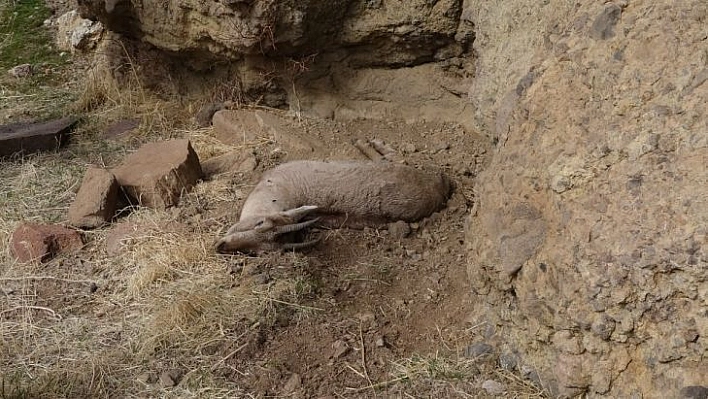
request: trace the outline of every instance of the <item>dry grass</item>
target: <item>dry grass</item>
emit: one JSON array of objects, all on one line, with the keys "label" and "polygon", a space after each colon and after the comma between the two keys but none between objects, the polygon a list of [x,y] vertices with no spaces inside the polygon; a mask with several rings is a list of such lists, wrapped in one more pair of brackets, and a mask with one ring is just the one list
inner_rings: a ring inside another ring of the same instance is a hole
[{"label": "dry grass", "polygon": [[[82,162],[53,155],[41,155],[2,165],[2,214],[0,218],[0,276],[3,298],[0,302],[0,331],[3,341],[0,359],[4,397],[95,397],[112,396],[119,392],[130,395],[140,393],[165,397],[233,397],[240,394],[238,387],[214,373],[224,366],[222,353],[207,348],[236,345],[247,339],[255,326],[269,326],[281,308],[303,306],[297,303],[302,284],[294,280],[262,285],[245,282],[233,287],[227,273],[230,259],[215,256],[212,247],[216,232],[186,227],[175,212],[140,209],[128,216],[124,222],[141,226],[138,232],[125,241],[125,250],[115,257],[105,253],[106,230],[88,233],[90,242],[82,259],[61,257],[45,265],[18,264],[12,259],[8,247],[9,235],[20,221],[61,222],[83,172]],[[178,389],[166,391],[154,384],[144,385],[135,380],[144,372],[158,373],[175,367],[183,375]],[[204,201],[220,202],[227,199],[224,184],[203,185],[184,199],[185,207]],[[99,288],[95,294],[89,291],[91,281]],[[302,307],[303,316],[314,310]]]},{"label": "dry grass", "polygon": [[[393,377],[391,381],[380,385],[391,384],[399,384],[398,390],[403,392],[418,393],[431,391],[437,394],[452,397],[487,398],[502,397],[506,398],[541,399],[547,397],[543,390],[529,381],[521,378],[514,373],[498,367],[494,361],[467,358],[453,354],[442,354],[437,352],[431,355],[410,357],[394,363]],[[490,380],[500,383],[504,388],[503,393],[497,395],[486,392],[481,388],[483,383]]]},{"label": "dry grass", "polygon": [[[238,285],[228,276],[229,265],[243,260],[215,256],[212,246],[219,230],[225,228],[227,220],[212,220],[215,227],[207,229],[197,224],[185,223],[185,213],[205,207],[232,202],[239,189],[226,179],[205,182],[183,197],[180,208],[164,211],[139,208],[120,221],[140,226],[135,233],[122,240],[123,250],[117,255],[107,254],[105,247],[109,228],[84,232],[89,242],[81,257],[63,256],[43,265],[17,263],[9,252],[10,233],[23,221],[62,223],[90,159],[115,160],[135,145],[133,140],[107,146],[99,136],[86,131],[65,152],[35,155],[0,163],[0,234],[0,332],[3,344],[0,350],[0,397],[96,397],[145,395],[159,397],[240,397],[244,394],[233,382],[223,377],[224,369],[231,367],[223,352],[212,348],[240,348],[262,328],[267,328],[276,320],[281,309],[295,309],[298,317],[307,317],[318,310],[298,303],[311,289],[307,281],[296,279],[264,284],[252,281],[248,273],[237,277]],[[183,128],[172,133],[190,138],[199,154],[217,155],[232,149],[215,140],[207,129]],[[158,384],[138,382],[138,376],[147,373],[159,374],[174,369],[180,370],[179,386],[167,390]],[[144,106],[154,112],[164,112],[165,108]],[[303,259],[293,255],[292,262],[302,265]],[[99,289],[94,293],[90,292],[93,284]]]},{"label": "dry grass", "polygon": [[[178,212],[138,209],[122,221],[140,226],[137,233],[125,239],[124,251],[110,256],[105,250],[108,229],[84,232],[88,243],[80,258],[67,254],[42,265],[16,263],[9,250],[10,233],[23,221],[63,223],[87,166],[92,163],[111,166],[143,142],[173,137],[188,137],[203,158],[233,150],[212,138],[208,129],[190,129],[189,116],[174,99],[166,99],[144,90],[133,72],[121,83],[106,64],[97,63],[88,73],[85,86],[70,110],[87,113],[69,148],[61,152],[33,155],[0,163],[0,336],[0,397],[102,397],[146,395],[160,397],[241,397],[243,392],[220,372],[228,366],[223,354],[210,348],[239,345],[272,320],[280,308],[298,305],[296,282],[264,285],[246,281],[234,286],[227,273],[230,259],[217,257],[212,249],[217,230],[186,226]],[[211,205],[233,201],[234,186],[226,180],[203,183],[183,199],[183,209],[195,209],[207,202]],[[112,122],[129,117],[138,117],[142,125],[126,140],[112,141],[102,138],[101,131]],[[171,389],[138,381],[140,374],[160,372],[179,369],[179,385]],[[16,97],[15,110],[49,101],[41,92]],[[5,97],[13,94],[4,88]]]}]

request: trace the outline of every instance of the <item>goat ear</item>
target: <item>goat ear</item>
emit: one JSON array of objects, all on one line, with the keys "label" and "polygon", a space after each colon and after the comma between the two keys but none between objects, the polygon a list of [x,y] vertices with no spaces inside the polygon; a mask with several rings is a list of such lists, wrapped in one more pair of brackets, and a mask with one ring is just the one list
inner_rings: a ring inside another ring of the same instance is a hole
[{"label": "goat ear", "polygon": [[272,217],[262,217],[264,218],[258,220],[258,222],[254,225],[253,229],[259,232],[263,232],[267,231],[271,229],[277,224],[275,220],[274,221]]},{"label": "goat ear", "polygon": [[311,205],[307,205],[281,212],[282,215],[291,218],[294,222],[298,221],[309,214],[318,209],[318,206]]}]

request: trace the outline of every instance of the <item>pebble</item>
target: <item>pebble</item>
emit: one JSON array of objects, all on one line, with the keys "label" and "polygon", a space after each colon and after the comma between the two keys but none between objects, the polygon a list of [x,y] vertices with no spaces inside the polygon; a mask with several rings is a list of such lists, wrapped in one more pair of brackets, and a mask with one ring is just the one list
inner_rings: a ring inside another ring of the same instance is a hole
[{"label": "pebble", "polygon": [[159,380],[160,386],[167,388],[169,387],[173,387],[176,385],[175,381],[172,377],[169,372],[164,372],[160,374]]},{"label": "pebble", "polygon": [[508,371],[513,371],[517,368],[518,362],[517,356],[509,352],[504,352],[499,357],[499,363],[501,368]]},{"label": "pebble", "polygon": [[491,354],[494,350],[494,347],[492,345],[482,342],[478,342],[467,346],[464,350],[464,354],[463,352],[464,357],[471,358],[477,358],[482,356]]},{"label": "pebble", "polygon": [[502,384],[494,380],[487,380],[482,383],[482,388],[486,390],[488,394],[495,395],[499,395],[503,394],[506,390],[506,387]]},{"label": "pebble", "polygon": [[380,336],[376,339],[375,343],[377,347],[385,347],[386,345],[385,337],[384,336]]},{"label": "pebble", "polygon": [[333,358],[338,359],[344,356],[349,352],[351,348],[349,347],[347,343],[342,340],[337,340],[332,344],[333,350],[334,348]]},{"label": "pebble", "polygon": [[401,151],[405,154],[411,154],[416,152],[417,150],[416,146],[415,145],[411,143],[407,143],[402,146]]},{"label": "pebble", "polygon": [[139,382],[143,384],[150,384],[155,383],[157,379],[155,375],[149,372],[145,372],[141,374],[135,379]]},{"label": "pebble", "polygon": [[285,393],[293,393],[300,389],[302,385],[302,380],[300,375],[296,373],[293,373],[288,380],[285,385],[284,388]]},{"label": "pebble", "polygon": [[389,233],[392,237],[396,239],[400,239],[408,237],[411,233],[411,228],[409,224],[404,221],[397,221],[397,222],[389,224],[388,229]]}]

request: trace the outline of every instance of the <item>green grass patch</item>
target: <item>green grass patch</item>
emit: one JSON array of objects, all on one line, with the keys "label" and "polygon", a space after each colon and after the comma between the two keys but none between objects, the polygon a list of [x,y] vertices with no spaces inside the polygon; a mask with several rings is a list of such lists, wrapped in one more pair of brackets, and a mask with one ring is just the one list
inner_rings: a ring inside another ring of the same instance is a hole
[{"label": "green grass patch", "polygon": [[7,69],[16,65],[27,63],[35,65],[39,64],[50,65],[59,65],[64,62],[53,44],[52,36],[48,29],[43,26],[43,21],[51,16],[51,12],[47,7],[43,0],[3,0],[0,5],[0,68]]}]

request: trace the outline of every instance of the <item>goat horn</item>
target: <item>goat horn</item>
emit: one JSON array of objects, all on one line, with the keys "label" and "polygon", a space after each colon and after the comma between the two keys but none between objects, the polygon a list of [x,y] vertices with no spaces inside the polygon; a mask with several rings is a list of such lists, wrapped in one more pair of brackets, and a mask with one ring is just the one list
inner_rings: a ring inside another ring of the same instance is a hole
[{"label": "goat horn", "polygon": [[284,215],[292,218],[296,221],[301,219],[309,214],[314,211],[318,209],[318,206],[311,205],[302,206],[297,208],[291,209],[283,212]]},{"label": "goat horn", "polygon": [[319,220],[319,218],[314,219],[303,222],[276,227],[275,232],[277,234],[283,234],[301,230],[305,228],[310,226]]},{"label": "goat horn", "polygon": [[282,245],[282,249],[285,250],[296,250],[301,249],[308,248],[320,242],[320,238],[317,239],[308,241],[300,243],[286,243]]}]

